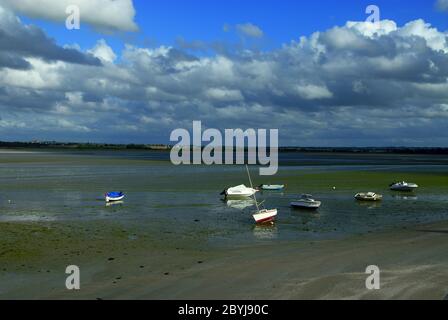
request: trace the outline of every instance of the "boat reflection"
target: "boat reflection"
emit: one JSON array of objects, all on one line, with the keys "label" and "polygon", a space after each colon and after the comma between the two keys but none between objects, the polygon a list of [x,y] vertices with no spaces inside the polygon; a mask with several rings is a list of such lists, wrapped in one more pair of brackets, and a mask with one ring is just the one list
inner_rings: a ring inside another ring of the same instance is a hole
[{"label": "boat reflection", "polygon": [[404,193],[402,194],[397,194],[393,195],[393,198],[399,200],[418,200],[418,199],[417,195],[410,193]]},{"label": "boat reflection", "polygon": [[358,201],[356,202],[360,207],[364,207],[368,209],[373,209],[380,208],[382,206],[382,202],[378,201]]},{"label": "boat reflection", "polygon": [[108,202],[104,205],[107,207],[118,206],[120,206],[124,204],[124,201],[116,201],[112,202]]},{"label": "boat reflection", "polygon": [[269,195],[271,194],[277,196],[283,196],[286,194],[281,190],[260,190],[260,193],[263,194]]},{"label": "boat reflection", "polygon": [[227,206],[236,209],[241,210],[245,209],[249,207],[255,206],[255,200],[253,199],[245,199],[243,200],[227,200],[226,202]]},{"label": "boat reflection", "polygon": [[267,224],[258,224],[253,227],[253,234],[255,238],[262,240],[269,240],[276,239],[278,236],[278,231],[277,227],[275,223],[271,223]]}]

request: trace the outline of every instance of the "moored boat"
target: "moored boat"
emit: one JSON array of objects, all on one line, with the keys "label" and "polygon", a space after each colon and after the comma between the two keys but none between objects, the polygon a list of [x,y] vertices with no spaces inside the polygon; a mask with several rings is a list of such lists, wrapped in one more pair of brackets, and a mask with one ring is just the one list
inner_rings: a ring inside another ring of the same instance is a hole
[{"label": "moored boat", "polygon": [[243,184],[238,186],[228,188],[224,190],[221,194],[221,195],[225,195],[226,198],[245,198],[250,197],[255,194],[256,191],[257,193],[257,190],[251,187],[247,187]]},{"label": "moored boat", "polygon": [[390,185],[390,190],[395,191],[402,191],[409,192],[414,190],[418,188],[419,187],[418,185],[414,183],[410,183],[403,181],[401,182],[395,182],[391,184]]},{"label": "moored boat", "polygon": [[293,200],[290,204],[292,207],[297,208],[310,209],[314,210],[318,209],[321,205],[321,201],[316,201],[318,200],[313,199],[313,196],[308,194],[304,194],[297,200]]},{"label": "moored boat", "polygon": [[255,220],[257,224],[268,223],[272,222],[274,221],[276,216],[277,216],[277,209],[263,209],[256,211],[253,215],[253,217]]},{"label": "moored boat", "polygon": [[123,200],[125,196],[123,192],[109,192],[105,194],[105,198],[106,202],[112,202],[119,201]]},{"label": "moored boat", "polygon": [[375,192],[369,192],[365,193],[357,193],[354,198],[360,201],[381,201],[382,199],[382,195],[374,193]]},{"label": "moored boat", "polygon": [[274,185],[268,184],[270,185],[263,184],[258,187],[258,188],[262,190],[270,191],[274,191],[283,190],[285,187],[285,185]]},{"label": "moored boat", "polygon": [[[259,224],[271,223],[272,225],[278,213],[276,207],[275,209],[271,209],[261,208],[260,207],[263,202],[262,203],[258,203],[256,196],[256,195],[255,191],[252,196],[253,196],[257,210],[252,215],[256,223]],[[246,164],[246,169],[248,176],[251,188],[253,188],[253,186],[248,166]]]}]

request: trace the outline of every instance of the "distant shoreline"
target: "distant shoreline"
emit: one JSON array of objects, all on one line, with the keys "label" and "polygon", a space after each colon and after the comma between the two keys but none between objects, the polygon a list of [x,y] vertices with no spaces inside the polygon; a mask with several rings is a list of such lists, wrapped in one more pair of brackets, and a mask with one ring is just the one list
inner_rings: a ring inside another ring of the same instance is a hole
[{"label": "distant shoreline", "polygon": [[[172,149],[172,145],[162,144],[111,144],[91,143],[57,142],[53,141],[49,142],[4,142],[0,141],[0,149],[2,153],[7,153],[8,150],[12,150],[16,153],[20,151],[36,152],[36,150],[107,150],[111,151],[115,150],[120,151],[126,150],[157,151],[163,151],[168,152]],[[278,151],[281,153],[292,153],[296,152],[301,153],[341,153],[364,154],[419,154],[448,155],[448,147],[305,147],[289,146],[287,147],[279,147]]]},{"label": "distant shoreline", "polygon": [[19,150],[11,148],[0,148],[0,154],[33,154],[40,153],[39,151],[21,150]]}]

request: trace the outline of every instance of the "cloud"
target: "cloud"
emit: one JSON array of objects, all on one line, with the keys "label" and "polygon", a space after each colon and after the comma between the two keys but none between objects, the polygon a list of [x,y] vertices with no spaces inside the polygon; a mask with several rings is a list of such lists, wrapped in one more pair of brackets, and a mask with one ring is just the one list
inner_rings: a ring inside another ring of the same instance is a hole
[{"label": "cloud", "polygon": [[437,0],[436,2],[436,6],[439,10],[444,11],[448,11],[448,0]]},{"label": "cloud", "polygon": [[106,40],[102,39],[98,41],[94,48],[88,51],[88,52],[99,59],[104,62],[112,62],[116,59],[116,55],[111,47],[107,45]]},{"label": "cloud", "polygon": [[109,31],[137,31],[138,27],[134,21],[136,12],[133,5],[132,0],[36,0],[0,0],[0,5],[11,9],[21,14],[31,17],[41,19],[46,19],[64,23],[68,16],[66,12],[66,8],[71,5],[75,5],[79,7],[80,11],[81,28],[83,23],[88,24],[100,30]]},{"label": "cloud", "polygon": [[[243,24],[237,24],[236,26],[236,30],[241,34],[249,37],[256,38],[262,38],[264,34],[262,30],[257,26],[251,23],[247,23]],[[228,26],[226,29],[226,26],[224,30],[228,30]]]},{"label": "cloud", "polygon": [[[384,21],[373,29],[371,24],[364,22],[351,22],[298,39],[275,49],[263,51],[235,48],[196,56],[180,48],[164,46],[149,48],[126,45],[121,53],[114,52],[105,40],[99,40],[92,48],[82,51],[73,47],[59,47],[53,43],[49,53],[36,44],[36,40],[51,44],[42,30],[22,24],[13,14],[0,19],[0,30],[10,37],[0,39],[0,133],[4,139],[49,139],[153,143],[168,142],[170,131],[176,128],[190,128],[192,120],[202,120],[205,126],[216,128],[280,128],[280,145],[448,145],[446,125],[448,118],[448,46],[445,32],[438,30],[422,20],[411,21],[400,27],[394,21]],[[66,55],[64,50],[72,50],[79,56]],[[13,27],[16,33],[7,32]]]},{"label": "cloud", "polygon": [[206,90],[206,97],[217,101],[228,101],[226,102],[235,101],[241,101],[244,99],[240,91],[235,89],[231,90],[220,88],[211,88]]},{"label": "cloud", "polygon": [[74,49],[60,47],[39,28],[34,26],[24,26],[11,12],[0,7],[0,67],[5,67],[25,70],[30,68],[30,64],[26,59],[29,57],[38,57],[48,61],[63,61],[78,64],[101,65],[100,60],[89,54],[86,54]]},{"label": "cloud", "polygon": [[300,96],[306,100],[323,99],[331,98],[333,95],[325,86],[321,86],[310,84],[306,84],[308,85],[298,85],[297,87],[297,91]]},{"label": "cloud", "polygon": [[27,70],[31,68],[31,67],[30,63],[21,57],[18,57],[11,53],[5,52],[0,52],[0,68],[6,68],[23,70]]},{"label": "cloud", "polygon": [[223,32],[229,32],[231,30],[231,26],[230,25],[226,23],[227,24],[224,24],[222,28],[223,30]]}]

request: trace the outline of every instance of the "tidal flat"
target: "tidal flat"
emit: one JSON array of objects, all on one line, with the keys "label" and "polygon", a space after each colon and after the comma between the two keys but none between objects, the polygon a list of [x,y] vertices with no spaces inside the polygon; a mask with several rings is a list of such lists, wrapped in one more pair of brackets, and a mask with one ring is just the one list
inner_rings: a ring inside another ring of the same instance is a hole
[{"label": "tidal flat", "polygon": [[[166,154],[127,152],[114,153],[76,152],[43,152],[38,153],[0,153],[0,299],[114,299],[118,298],[157,299],[217,298],[236,299],[358,299],[410,298],[443,299],[448,293],[448,275],[443,266],[447,264],[446,243],[448,232],[448,167],[443,158],[426,156],[405,157],[398,155],[384,157],[370,156],[333,155],[333,164],[328,156],[311,155],[282,166],[275,177],[259,177],[257,167],[251,168],[255,183],[286,183],[284,192],[263,192],[258,195],[269,206],[279,208],[278,220],[274,226],[253,226],[251,202],[224,202],[219,195],[224,187],[248,182],[242,166],[173,166],[166,159]],[[289,209],[289,202],[302,193],[311,193],[324,203],[317,213]],[[365,289],[365,268],[373,263],[382,269],[382,289],[373,291]],[[65,288],[65,267],[76,264],[81,269],[81,290],[70,291]],[[417,182],[421,187],[415,194],[390,192],[388,184],[398,180]],[[352,196],[358,191],[374,191],[385,195],[381,204],[357,203]],[[104,191],[123,190],[127,196],[122,204],[106,206],[103,199]]]}]

